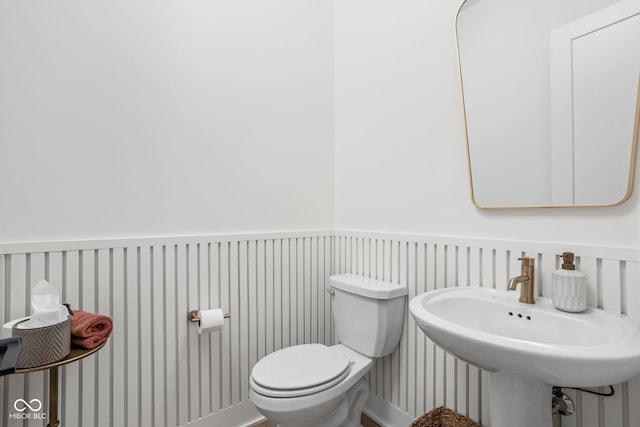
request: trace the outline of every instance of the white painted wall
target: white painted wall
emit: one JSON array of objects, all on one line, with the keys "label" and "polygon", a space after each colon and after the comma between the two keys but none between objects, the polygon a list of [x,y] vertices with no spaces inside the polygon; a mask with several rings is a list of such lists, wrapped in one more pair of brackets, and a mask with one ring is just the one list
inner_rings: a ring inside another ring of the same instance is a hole
[{"label": "white painted wall", "polygon": [[493,211],[475,209],[470,200],[454,34],[455,14],[461,2],[428,2],[417,0],[390,1],[378,0],[343,0],[334,3],[335,91],[335,223],[337,229],[389,231],[457,236],[592,244],[605,246],[636,247],[640,246],[640,211],[637,178],[636,190],[628,202],[615,208],[534,209]]},{"label": "white painted wall", "polygon": [[39,0],[30,2],[0,2],[0,242],[33,241],[306,229],[326,229],[332,225],[333,206],[332,77],[332,6],[330,2],[285,0],[189,1],[116,0],[107,2],[70,0],[48,1]]},{"label": "white painted wall", "polygon": [[[518,239],[532,239],[637,246],[640,239],[637,192],[621,207],[601,209],[531,210],[498,212],[477,210],[470,203],[454,37],[454,18],[460,2],[349,0],[334,2],[261,1],[165,3],[116,1],[105,4],[65,0],[56,2],[3,2],[0,6],[0,218],[0,242],[65,239],[79,239],[251,231],[332,228],[334,215],[337,228]],[[335,159],[332,140],[335,118]]]}]

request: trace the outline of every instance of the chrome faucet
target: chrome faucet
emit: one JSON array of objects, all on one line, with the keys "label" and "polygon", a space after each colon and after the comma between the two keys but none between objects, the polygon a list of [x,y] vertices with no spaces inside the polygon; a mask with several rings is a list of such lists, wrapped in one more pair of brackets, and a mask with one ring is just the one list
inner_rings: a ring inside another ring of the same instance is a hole
[{"label": "chrome faucet", "polygon": [[522,261],[521,272],[521,276],[516,276],[510,279],[508,285],[508,290],[516,290],[517,284],[521,283],[521,294],[519,300],[520,302],[530,304],[535,304],[534,293],[534,258],[528,257],[517,258]]}]

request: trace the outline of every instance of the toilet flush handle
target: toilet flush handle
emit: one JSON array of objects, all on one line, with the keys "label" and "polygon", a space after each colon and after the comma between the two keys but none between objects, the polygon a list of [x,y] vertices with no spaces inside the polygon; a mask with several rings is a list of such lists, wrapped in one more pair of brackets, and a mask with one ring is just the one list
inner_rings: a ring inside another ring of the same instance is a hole
[{"label": "toilet flush handle", "polygon": [[332,289],[327,289],[326,292],[327,292],[332,296],[336,295],[335,294],[335,291]]}]

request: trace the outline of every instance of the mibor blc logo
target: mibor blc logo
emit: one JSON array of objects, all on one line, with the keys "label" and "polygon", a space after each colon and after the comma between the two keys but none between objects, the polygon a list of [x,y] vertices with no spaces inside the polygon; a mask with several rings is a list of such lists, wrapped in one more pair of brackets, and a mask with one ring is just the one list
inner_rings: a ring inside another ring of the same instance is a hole
[{"label": "mibor blc logo", "polygon": [[26,419],[43,420],[47,418],[46,413],[42,413],[38,412],[42,409],[42,404],[41,400],[37,399],[32,399],[28,401],[20,398],[15,400],[14,404],[14,408],[17,412],[9,414],[9,419]]}]

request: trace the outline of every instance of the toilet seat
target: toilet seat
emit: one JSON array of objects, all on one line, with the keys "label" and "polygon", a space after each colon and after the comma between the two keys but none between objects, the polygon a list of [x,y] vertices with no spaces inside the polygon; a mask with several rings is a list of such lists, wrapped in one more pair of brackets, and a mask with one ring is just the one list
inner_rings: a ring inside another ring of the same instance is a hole
[{"label": "toilet seat", "polygon": [[274,397],[297,397],[317,393],[327,389],[341,382],[350,372],[351,362],[348,357],[321,344],[305,344],[286,348],[275,352],[261,359],[253,368],[250,383],[254,391],[265,396]]}]

